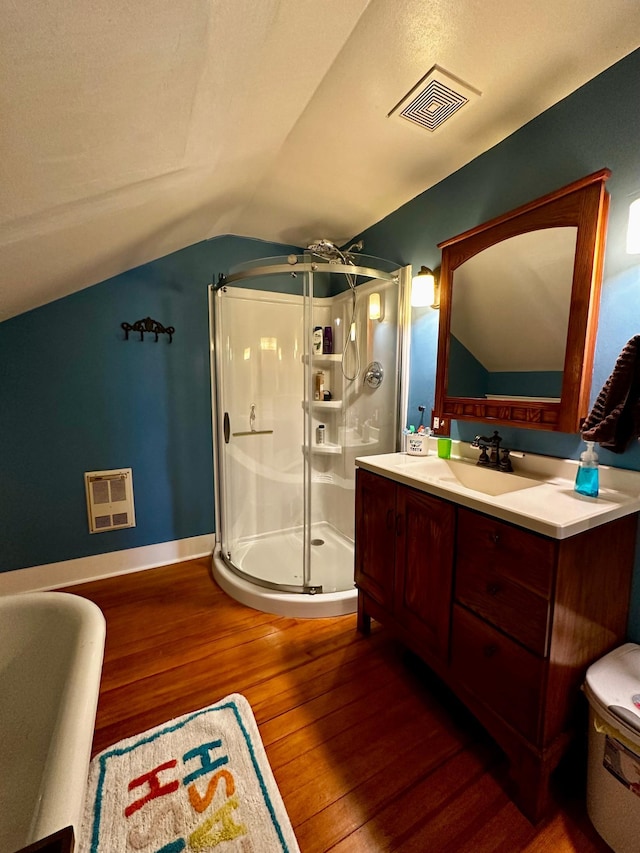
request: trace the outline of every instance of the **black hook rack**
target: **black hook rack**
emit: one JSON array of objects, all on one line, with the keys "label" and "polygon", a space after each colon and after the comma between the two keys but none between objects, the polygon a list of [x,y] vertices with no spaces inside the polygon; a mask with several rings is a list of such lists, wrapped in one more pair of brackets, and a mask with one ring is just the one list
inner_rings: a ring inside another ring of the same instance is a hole
[{"label": "black hook rack", "polygon": [[125,340],[129,340],[129,332],[140,332],[140,341],[144,341],[144,333],[151,333],[155,335],[155,342],[158,342],[158,338],[159,334],[168,334],[170,344],[172,341],[172,337],[175,332],[175,328],[171,326],[165,327],[157,321],[147,317],[132,324],[124,322],[120,324],[125,333]]}]

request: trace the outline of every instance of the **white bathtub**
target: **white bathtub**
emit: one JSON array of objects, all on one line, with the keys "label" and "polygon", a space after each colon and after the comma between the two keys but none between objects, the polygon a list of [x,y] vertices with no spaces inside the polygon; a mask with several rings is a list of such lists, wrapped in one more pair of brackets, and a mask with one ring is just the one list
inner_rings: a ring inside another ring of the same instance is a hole
[{"label": "white bathtub", "polygon": [[77,839],[86,784],[95,720],[105,639],[105,620],[98,607],[86,599],[66,593],[38,592],[0,597],[0,852],[10,853],[72,824]]}]

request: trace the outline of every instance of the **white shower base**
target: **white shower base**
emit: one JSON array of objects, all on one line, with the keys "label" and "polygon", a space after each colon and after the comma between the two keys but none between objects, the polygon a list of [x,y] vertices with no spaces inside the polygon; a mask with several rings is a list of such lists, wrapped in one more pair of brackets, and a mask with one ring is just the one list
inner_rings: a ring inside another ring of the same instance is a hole
[{"label": "white shower base", "polygon": [[[214,556],[212,568],[214,578],[221,588],[234,599],[246,605],[265,612],[292,617],[326,617],[354,613],[357,607],[357,592],[354,585],[353,543],[325,521],[312,525],[311,540],[322,540],[322,545],[312,545],[311,585],[322,586],[324,591],[313,595],[306,593],[286,593],[266,588],[241,578],[225,565],[218,552]],[[265,581],[294,585],[302,585],[302,530],[296,529],[272,533],[246,540],[233,551],[233,562],[244,572]]]}]

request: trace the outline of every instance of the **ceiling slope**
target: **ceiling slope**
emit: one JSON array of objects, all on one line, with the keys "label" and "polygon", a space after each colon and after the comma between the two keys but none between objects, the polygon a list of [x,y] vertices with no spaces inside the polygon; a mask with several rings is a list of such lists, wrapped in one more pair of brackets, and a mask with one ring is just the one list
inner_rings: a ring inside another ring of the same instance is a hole
[{"label": "ceiling slope", "polygon": [[[142,5],[116,0],[105,4],[0,1],[3,25],[0,31],[0,267],[0,321],[208,237],[230,233],[302,245],[316,237],[345,241],[474,158],[637,47],[640,41],[640,7],[635,0],[566,0],[458,2],[443,0],[223,0],[150,0]],[[480,93],[433,134],[387,113],[436,64]]]}]

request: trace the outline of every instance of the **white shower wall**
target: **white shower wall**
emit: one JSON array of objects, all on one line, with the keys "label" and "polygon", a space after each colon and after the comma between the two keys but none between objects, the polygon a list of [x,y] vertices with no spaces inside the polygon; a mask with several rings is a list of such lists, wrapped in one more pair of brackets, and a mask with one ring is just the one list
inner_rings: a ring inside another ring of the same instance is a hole
[{"label": "white shower wall", "polygon": [[[359,358],[359,372],[355,379],[344,377],[340,355],[336,353],[336,360],[322,365],[335,402],[342,402],[340,408],[327,410],[313,406],[314,425],[324,421],[328,432],[327,438],[338,445],[340,452],[335,455],[312,454],[313,468],[312,521],[326,520],[341,533],[353,541],[354,533],[355,457],[393,451],[396,447],[398,392],[398,353],[399,339],[397,287],[395,283],[372,282],[358,287],[355,320]],[[314,318],[318,313],[319,304],[332,320],[341,316],[346,340],[351,320],[352,294],[348,291],[338,296],[314,301]],[[373,390],[364,381],[366,368],[372,361],[379,361],[385,372],[381,386]],[[369,295],[374,292],[381,295],[384,314],[382,321],[368,319]],[[356,366],[355,347],[350,343],[345,358],[345,371],[349,377],[354,375]]]}]

